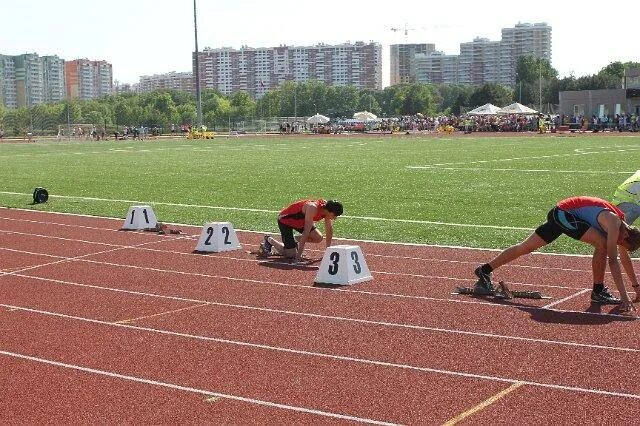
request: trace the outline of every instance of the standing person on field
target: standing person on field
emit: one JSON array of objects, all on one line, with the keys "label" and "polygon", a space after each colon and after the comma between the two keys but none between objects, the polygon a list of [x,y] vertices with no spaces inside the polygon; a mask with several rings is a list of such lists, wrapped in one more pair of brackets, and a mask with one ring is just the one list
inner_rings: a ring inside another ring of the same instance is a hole
[{"label": "standing person on field", "polygon": [[[593,287],[590,298],[593,302],[603,304],[620,304],[623,311],[635,310],[626,292],[621,272],[620,263],[629,277],[636,293],[636,301],[640,301],[640,294],[629,252],[637,250],[640,246],[640,230],[624,222],[624,213],[614,205],[600,198],[584,196],[579,196],[561,200],[547,213],[547,221],[536,229],[527,239],[503,251],[491,261],[476,268],[475,273],[478,278],[476,288],[481,291],[494,292],[490,274],[496,269],[524,255],[532,252],[550,243],[563,234],[591,245],[595,248],[592,259]],[[604,280],[607,263],[616,286],[620,294],[620,299],[612,296],[604,285]],[[618,258],[618,250],[620,254],[620,262]]]},{"label": "standing person on field", "polygon": [[625,222],[632,225],[640,215],[640,169],[637,172],[622,183],[616,190],[613,197],[613,203],[625,214]]},{"label": "standing person on field", "polygon": [[[316,228],[315,223],[323,219],[326,233],[326,247],[331,246],[333,235],[333,221],[343,213],[343,206],[339,201],[319,199],[315,200],[309,199],[304,199],[296,201],[283,209],[279,214],[277,220],[282,239],[282,243],[269,235],[264,235],[264,240],[260,245],[259,254],[264,257],[268,256],[273,250],[287,258],[299,261],[302,257],[306,243],[320,243],[323,239],[322,233]],[[294,230],[301,234],[297,242],[294,237],[293,232]]]}]

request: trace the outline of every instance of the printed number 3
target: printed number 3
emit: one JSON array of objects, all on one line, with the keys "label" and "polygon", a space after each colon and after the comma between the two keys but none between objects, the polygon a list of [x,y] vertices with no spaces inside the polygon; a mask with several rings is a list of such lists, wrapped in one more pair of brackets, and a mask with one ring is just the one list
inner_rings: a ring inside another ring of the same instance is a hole
[{"label": "printed number 3", "polygon": [[340,256],[338,252],[332,252],[329,258],[333,262],[329,265],[328,272],[331,275],[336,275],[338,271],[338,264]]},{"label": "printed number 3", "polygon": [[353,268],[355,273],[358,274],[360,274],[362,270],[361,266],[359,263],[358,255],[357,252],[353,251],[355,252],[351,252],[351,257],[354,262]]}]

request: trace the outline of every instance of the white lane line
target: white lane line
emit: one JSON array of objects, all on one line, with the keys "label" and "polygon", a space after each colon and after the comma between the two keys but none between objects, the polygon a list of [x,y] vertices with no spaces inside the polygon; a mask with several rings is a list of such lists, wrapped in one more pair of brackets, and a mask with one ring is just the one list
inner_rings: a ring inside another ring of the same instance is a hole
[{"label": "white lane line", "polygon": [[574,298],[590,291],[592,290],[588,288],[579,291],[573,294],[561,299],[548,304],[541,307],[541,309],[547,309],[565,302]]},{"label": "white lane line", "polygon": [[[81,261],[88,257],[112,252],[129,248],[135,249],[134,248],[150,244],[154,244],[159,242],[162,240],[155,240],[129,246],[115,246],[115,248],[90,253],[73,257],[64,257],[58,260],[41,264],[20,268],[12,272],[6,272],[0,275],[1,276],[14,274],[44,267],[72,261]],[[114,246],[113,244],[97,243],[97,244],[109,246]],[[64,238],[54,237],[50,237],[55,239],[70,240]],[[1,232],[8,232],[6,231],[0,231]],[[14,233],[13,231],[8,233]]]},{"label": "white lane line", "polygon": [[[78,259],[68,258],[76,261],[108,266],[113,266],[132,269],[180,275],[219,279],[236,282],[252,284],[260,284],[298,288],[313,291],[334,291],[333,289],[307,285],[243,278],[239,278],[226,276],[184,271],[140,266],[87,259],[83,257]],[[489,301],[486,302],[459,298],[440,298],[384,292],[375,292],[362,290],[346,289],[341,289],[340,292],[345,293],[358,294],[375,297],[384,297],[416,300],[420,300],[455,303],[460,304],[476,304],[488,306],[499,309],[504,309],[511,308],[511,305],[499,304]],[[590,316],[600,316],[618,318],[633,319],[628,316],[624,316],[616,314],[595,312],[552,310],[561,313],[571,313]],[[449,280],[465,282],[474,280],[460,278],[427,276],[419,276],[423,278]],[[536,310],[541,308],[535,307],[528,307],[520,306],[521,309],[525,309]],[[18,270],[13,273],[9,272],[0,275],[8,275],[17,273],[22,271]],[[532,284],[520,283],[511,283],[529,286],[534,286]],[[372,273],[381,274],[380,272],[372,271]],[[38,267],[28,268],[35,269]]]},{"label": "white lane line", "polygon": [[[334,238],[335,240],[340,241],[356,242],[376,244],[388,246],[393,245],[404,247],[437,248],[440,249],[452,249],[479,252],[499,252],[503,249],[446,245],[422,243],[417,243],[390,241],[344,238]],[[104,216],[96,216],[74,213],[64,213],[52,211],[37,211],[32,209],[10,208],[0,206],[0,210],[7,210],[18,211],[30,214],[37,214],[54,215],[70,217],[78,217],[92,219],[100,219],[116,221],[121,221],[124,219]],[[535,252],[530,255],[538,257],[545,257],[547,256],[558,257],[591,258],[591,255],[563,253],[543,252]],[[241,229],[235,231],[259,234],[272,233],[271,231],[260,231]],[[198,226],[191,224],[169,223],[167,224],[193,228]],[[20,194],[18,195],[32,195],[30,194]]]},{"label": "white lane line", "polygon": [[[193,208],[204,209],[247,212],[277,214],[279,210],[231,207],[225,206],[213,206],[194,204],[175,203],[119,199],[111,199],[92,197],[71,196],[61,195],[49,195],[50,198],[72,199],[89,201],[110,202],[117,202],[131,204],[144,204],[161,205],[175,207]],[[399,223],[424,224],[448,226],[476,228],[485,228],[503,230],[513,230],[530,231],[535,228],[475,224],[455,223],[436,221],[387,218],[375,217],[342,215],[340,220],[349,219],[372,221],[377,221]],[[0,194],[11,195],[27,196],[32,194],[5,191],[0,191]]]},{"label": "white lane line", "polygon": [[[381,321],[368,320],[357,318],[326,315],[295,311],[226,303],[184,297],[172,296],[101,286],[20,274],[15,273],[10,275],[24,278],[64,285],[80,287],[131,295],[163,299],[198,304],[202,306],[206,305],[245,310],[279,314],[342,322],[348,322],[385,327],[453,334],[508,340],[522,341],[530,343],[569,346],[582,348],[625,352],[640,353],[640,349],[625,347],[610,346],[564,341],[495,334],[495,333],[476,332],[460,330]],[[192,306],[180,309],[192,309]]]},{"label": "white lane line", "polygon": [[165,330],[126,324],[120,324],[87,318],[68,315],[52,312],[4,304],[0,304],[3,307],[38,314],[102,325],[171,336],[197,340],[278,352],[290,354],[315,357],[351,363],[356,363],[421,372],[460,377],[510,383],[520,382],[534,386],[546,388],[565,390],[574,392],[613,396],[640,400],[640,394],[625,393],[598,389],[529,381],[504,377],[469,373],[403,364],[315,352],[282,347],[259,344],[176,332]]},{"label": "white lane line", "polygon": [[258,405],[298,412],[368,424],[381,425],[396,425],[392,423],[360,417],[319,410],[303,407],[244,397],[231,394],[222,393],[191,387],[165,382],[103,370],[36,357],[2,350],[0,350],[1,355],[54,366],[113,378],[167,388],[182,391],[204,395],[210,398],[212,397],[233,400]]},{"label": "white lane line", "polygon": [[[104,245],[115,247],[128,248],[139,250],[183,256],[193,256],[200,254],[171,251],[138,246],[129,246],[112,243],[107,243],[46,235],[40,234],[0,230],[0,233],[5,233],[67,241]],[[417,278],[444,279],[459,281],[475,281],[471,278],[459,278],[397,272],[371,270],[371,272],[386,275],[405,276]],[[479,262],[470,262],[444,259],[430,258],[420,258],[401,256],[394,256],[371,254],[366,256],[396,259],[401,259],[461,264],[476,264]],[[260,263],[267,264],[279,264],[287,266],[292,266],[287,262],[277,262],[270,260],[250,259],[231,256],[222,254],[218,254],[215,258],[234,260],[241,262]],[[547,268],[532,266],[514,264],[512,265],[507,265],[506,268],[517,268],[550,270],[552,271],[591,272],[585,270],[549,267]],[[568,289],[575,289],[575,287],[551,285],[544,285],[536,284],[536,287]],[[184,240],[195,238],[194,236],[178,235],[167,241]],[[531,286],[531,284],[512,282],[511,284]],[[318,269],[318,266],[308,264],[307,268],[314,269]],[[325,251],[310,249],[310,252],[323,253]],[[162,239],[156,242],[166,241]],[[0,250],[4,249],[0,246]]]}]

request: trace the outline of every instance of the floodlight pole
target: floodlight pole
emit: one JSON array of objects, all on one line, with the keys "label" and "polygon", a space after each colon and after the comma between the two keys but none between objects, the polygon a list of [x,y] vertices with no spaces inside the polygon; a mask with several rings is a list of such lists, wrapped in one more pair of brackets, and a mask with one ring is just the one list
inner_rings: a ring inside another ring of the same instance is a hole
[{"label": "floodlight pole", "polygon": [[193,1],[194,19],[194,30],[195,42],[194,63],[195,81],[196,99],[197,121],[197,125],[199,129],[203,123],[202,114],[201,89],[200,87],[199,64],[199,54],[198,45],[197,24],[196,0]]}]

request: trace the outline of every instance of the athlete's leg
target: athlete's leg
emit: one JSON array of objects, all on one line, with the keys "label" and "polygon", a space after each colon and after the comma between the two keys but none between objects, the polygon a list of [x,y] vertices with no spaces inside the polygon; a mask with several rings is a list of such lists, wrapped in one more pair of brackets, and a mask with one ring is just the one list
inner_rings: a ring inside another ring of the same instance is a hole
[{"label": "athlete's leg", "polygon": [[548,244],[544,239],[534,232],[525,240],[504,250],[497,256],[489,262],[492,270],[494,270],[501,266],[510,262],[522,256],[530,253]]},{"label": "athlete's leg", "polygon": [[595,248],[592,259],[593,284],[600,284],[604,283],[605,272],[607,263],[607,259],[606,238],[593,227],[587,230],[580,239],[580,241],[590,244]]}]

